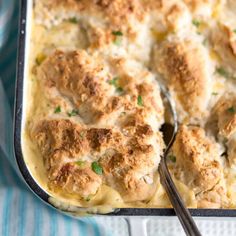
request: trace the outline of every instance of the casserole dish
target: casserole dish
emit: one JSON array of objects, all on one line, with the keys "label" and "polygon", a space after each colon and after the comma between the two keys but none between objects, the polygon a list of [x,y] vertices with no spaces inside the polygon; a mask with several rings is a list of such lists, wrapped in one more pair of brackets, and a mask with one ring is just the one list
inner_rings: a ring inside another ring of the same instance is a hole
[{"label": "casserole dish", "polygon": [[[31,31],[31,20],[30,22],[33,6],[33,2],[31,1],[21,0],[21,16],[19,30],[18,62],[17,69],[16,96],[14,120],[14,146],[16,161],[18,165],[20,171],[25,181],[32,191],[41,199],[46,203],[66,213],[74,216],[76,215],[78,216],[84,213],[88,213],[88,209],[81,207],[72,207],[61,203],[56,201],[38,184],[36,179],[31,175],[30,171],[25,162],[22,151],[22,127],[24,126],[26,111],[26,95],[25,91],[28,63],[29,59],[29,55],[30,49],[29,50]],[[112,212],[105,214],[111,216],[173,216],[174,213],[173,209],[167,208],[116,208]],[[226,216],[236,216],[236,210],[232,209],[190,209],[191,214],[194,216],[217,216],[221,217]],[[89,213],[93,213],[90,210]]]}]

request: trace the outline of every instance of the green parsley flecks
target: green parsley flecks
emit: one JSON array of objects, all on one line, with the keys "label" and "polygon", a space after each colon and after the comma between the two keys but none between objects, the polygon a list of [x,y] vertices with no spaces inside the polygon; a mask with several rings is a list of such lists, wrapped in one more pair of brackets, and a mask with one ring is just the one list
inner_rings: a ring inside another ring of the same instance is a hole
[{"label": "green parsley flecks", "polygon": [[57,106],[54,111],[54,113],[60,113],[61,111],[61,107],[59,106]]},{"label": "green parsley flecks", "polygon": [[123,36],[123,33],[120,31],[112,31],[112,34],[116,36]]},{"label": "green parsley flecks", "polygon": [[137,103],[139,106],[143,106],[143,100],[141,95],[138,95],[137,102]]},{"label": "green parsley flecks", "polygon": [[42,62],[46,59],[46,55],[42,53],[39,53],[36,58],[35,61],[38,66],[41,65]]},{"label": "green parsley flecks", "polygon": [[176,161],[176,157],[173,155],[169,155],[168,157],[174,164]]},{"label": "green parsley flecks", "polygon": [[120,46],[122,42],[122,38],[123,34],[121,31],[112,31],[112,33],[115,37],[114,41],[113,42],[115,45]]},{"label": "green parsley flecks", "polygon": [[77,161],[74,163],[80,167],[84,167],[86,163],[85,161]]},{"label": "green parsley flecks", "polygon": [[118,85],[118,80],[121,78],[117,77],[115,77],[111,80],[108,80],[108,82],[109,84],[114,86],[116,88],[116,92],[120,93],[124,92],[123,88]]},{"label": "green parsley flecks", "polygon": [[119,87],[117,87],[116,90],[116,92],[121,93],[125,92],[124,91],[123,88]]},{"label": "green parsley flecks", "polygon": [[212,92],[212,96],[213,95],[215,96],[219,94],[216,92]]},{"label": "green parsley flecks", "polygon": [[118,79],[119,81],[119,77],[115,77],[111,80],[108,80],[108,82],[109,84],[114,86],[117,87],[118,86],[117,83]]},{"label": "green parsley flecks", "polygon": [[104,174],[103,173],[103,170],[101,165],[97,162],[95,161],[96,162],[92,162],[91,166],[93,171],[97,174],[100,175]]},{"label": "green parsley flecks", "polygon": [[234,29],[233,32],[236,33],[236,29]]},{"label": "green parsley flecks", "polygon": [[229,72],[227,71],[222,67],[217,67],[216,69],[216,73],[217,73],[222,76],[226,78],[229,78],[230,76]]},{"label": "green parsley flecks", "polygon": [[195,19],[193,19],[192,22],[192,24],[198,28],[200,26],[201,22]]},{"label": "green parsley flecks", "polygon": [[79,113],[77,110],[73,109],[72,111],[67,113],[68,116],[70,117],[78,115]]},{"label": "green parsley flecks", "polygon": [[75,24],[79,23],[78,22],[78,19],[75,17],[73,17],[69,19],[69,22]]},{"label": "green parsley flecks", "polygon": [[230,107],[227,109],[227,113],[228,112],[232,114],[235,114],[236,112],[236,110],[234,106]]},{"label": "green parsley flecks", "polygon": [[85,202],[86,200],[87,202],[91,200],[92,199],[88,196],[89,197],[85,198]]}]

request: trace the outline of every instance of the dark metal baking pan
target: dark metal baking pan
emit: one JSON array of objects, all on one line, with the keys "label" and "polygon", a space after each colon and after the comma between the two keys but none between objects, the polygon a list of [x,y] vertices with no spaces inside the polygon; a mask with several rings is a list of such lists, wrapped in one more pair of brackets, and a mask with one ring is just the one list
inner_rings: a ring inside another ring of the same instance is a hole
[{"label": "dark metal baking pan", "polygon": [[[20,172],[29,188],[42,200],[46,203],[52,205],[49,201],[49,196],[45,190],[40,187],[31,175],[24,160],[22,152],[22,142],[21,138],[22,128],[22,121],[24,101],[23,102],[24,84],[24,73],[26,64],[25,61],[26,35],[30,33],[27,28],[27,22],[31,20],[27,18],[27,12],[31,6],[29,4],[30,1],[25,0],[21,0],[21,13],[19,27],[18,53],[17,74],[16,89],[15,102],[14,125],[14,148],[16,161]],[[106,215],[113,216],[174,216],[175,214],[173,209],[167,208],[120,208],[122,209],[117,209],[113,212]],[[190,209],[190,211],[193,216],[208,217],[236,217],[236,209]]]}]

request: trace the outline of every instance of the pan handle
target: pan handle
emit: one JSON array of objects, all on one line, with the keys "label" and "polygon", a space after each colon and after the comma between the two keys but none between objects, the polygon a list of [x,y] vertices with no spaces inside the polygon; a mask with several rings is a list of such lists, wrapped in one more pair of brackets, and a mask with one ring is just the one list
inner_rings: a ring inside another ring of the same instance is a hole
[{"label": "pan handle", "polygon": [[125,217],[125,221],[126,220],[128,224],[128,228],[129,236],[147,236],[147,225],[148,219],[146,219],[142,217],[138,217],[128,216],[130,217]]}]

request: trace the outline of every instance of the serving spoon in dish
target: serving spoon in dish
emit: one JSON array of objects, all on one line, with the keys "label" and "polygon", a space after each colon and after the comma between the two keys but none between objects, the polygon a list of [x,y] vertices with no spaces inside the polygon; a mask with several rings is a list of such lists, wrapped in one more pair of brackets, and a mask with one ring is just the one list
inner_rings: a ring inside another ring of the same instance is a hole
[{"label": "serving spoon in dish", "polygon": [[185,205],[173,181],[167,166],[166,158],[171,147],[175,139],[178,128],[177,114],[175,108],[175,106],[168,91],[164,85],[160,84],[161,94],[164,104],[166,111],[164,112],[168,112],[168,116],[170,123],[165,122],[162,126],[161,130],[163,134],[163,138],[166,145],[166,148],[160,162],[159,167],[159,171],[161,183],[165,189],[169,199],[174,209],[176,214],[179,219],[186,234],[190,236],[200,236],[201,234],[198,229],[189,211]]},{"label": "serving spoon in dish", "polygon": [[[175,212],[181,223],[186,235],[191,236],[202,236],[198,229],[190,213],[182,199],[173,181],[167,166],[166,159],[170,149],[175,139],[176,134],[178,129],[178,125],[177,114],[175,109],[175,105],[168,91],[164,85],[159,83],[161,92],[161,96],[164,104],[165,110],[165,123],[161,126],[161,131],[163,134],[163,138],[166,145],[166,148],[160,162],[158,172],[159,170],[161,184],[162,184],[174,209]],[[128,225],[129,235],[134,236],[138,235],[147,236],[146,225],[148,219],[141,219],[134,217],[133,218],[129,217],[130,218],[126,218]]]}]

